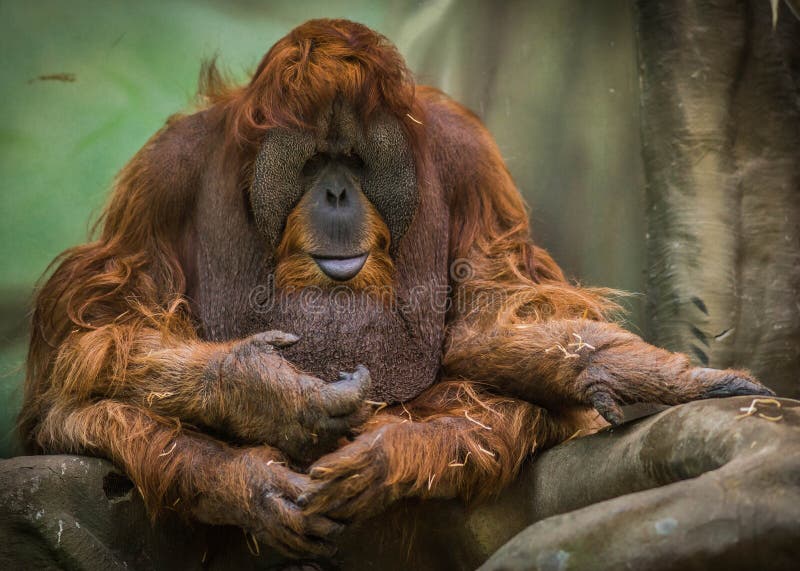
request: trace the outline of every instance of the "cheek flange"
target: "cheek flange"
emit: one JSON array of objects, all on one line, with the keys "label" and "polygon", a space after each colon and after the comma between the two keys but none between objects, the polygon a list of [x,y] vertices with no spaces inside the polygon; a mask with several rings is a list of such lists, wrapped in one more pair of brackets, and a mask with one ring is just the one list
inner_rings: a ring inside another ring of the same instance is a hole
[{"label": "cheek flange", "polygon": [[398,243],[410,225],[418,206],[419,199],[413,155],[399,123],[394,117],[384,115],[376,117],[370,124],[365,135],[360,129],[354,147],[367,165],[362,190],[384,219],[390,231],[391,239],[391,251],[395,253]]},{"label": "cheek flange", "polygon": [[275,128],[270,130],[265,134],[262,145],[256,158],[250,192],[250,203],[258,230],[264,236],[270,251],[274,251],[277,247],[285,226],[288,215],[301,199],[304,191],[301,171],[307,160],[313,156],[316,146],[314,138],[311,134]]}]

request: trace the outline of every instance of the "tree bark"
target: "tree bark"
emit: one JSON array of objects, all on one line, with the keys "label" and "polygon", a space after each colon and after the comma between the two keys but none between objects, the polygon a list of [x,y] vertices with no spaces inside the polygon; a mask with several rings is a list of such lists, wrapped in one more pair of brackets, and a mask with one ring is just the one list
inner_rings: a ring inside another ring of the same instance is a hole
[{"label": "tree bark", "polygon": [[800,145],[800,21],[781,3],[775,29],[767,0],[641,0],[637,2],[643,151],[648,197],[648,323],[650,338],[655,344],[691,355],[697,363],[718,368],[747,367],[782,396],[800,397],[800,385],[796,372],[800,363]]}]

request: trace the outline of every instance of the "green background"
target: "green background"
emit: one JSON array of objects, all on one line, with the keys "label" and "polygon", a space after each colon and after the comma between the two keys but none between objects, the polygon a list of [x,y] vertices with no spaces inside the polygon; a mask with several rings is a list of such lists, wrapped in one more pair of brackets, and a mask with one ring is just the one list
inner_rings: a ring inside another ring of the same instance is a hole
[{"label": "green background", "polygon": [[[637,73],[631,9],[628,1],[551,0],[508,2],[448,1],[415,2],[321,1],[295,2],[241,1],[35,2],[7,1],[0,2],[0,117],[0,213],[0,402],[0,456],[14,453],[13,418],[19,403],[28,314],[33,286],[59,251],[86,240],[92,223],[100,211],[114,175],[171,113],[190,108],[202,60],[213,57],[235,78],[244,79],[272,43],[297,24],[314,17],[342,17],[357,20],[387,35],[402,51],[421,83],[437,85],[471,107],[486,121],[530,206],[535,238],[552,251],[569,275],[583,282],[641,292],[643,288],[645,226],[643,174],[640,153]],[[643,334],[640,297],[631,300],[630,326]],[[70,74],[74,81],[36,79],[54,74]]]}]

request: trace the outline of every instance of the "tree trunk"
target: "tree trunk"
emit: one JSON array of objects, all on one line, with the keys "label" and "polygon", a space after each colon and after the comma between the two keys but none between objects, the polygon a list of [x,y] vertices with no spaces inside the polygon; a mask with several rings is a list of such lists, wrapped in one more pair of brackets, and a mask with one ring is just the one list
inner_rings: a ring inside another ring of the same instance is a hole
[{"label": "tree trunk", "polygon": [[643,153],[647,183],[649,223],[648,317],[650,335],[655,344],[691,355],[697,363],[719,368],[736,366],[749,368],[782,396],[800,397],[797,372],[800,367],[800,23],[782,3],[775,30],[767,0],[642,0],[637,3],[641,93]]}]

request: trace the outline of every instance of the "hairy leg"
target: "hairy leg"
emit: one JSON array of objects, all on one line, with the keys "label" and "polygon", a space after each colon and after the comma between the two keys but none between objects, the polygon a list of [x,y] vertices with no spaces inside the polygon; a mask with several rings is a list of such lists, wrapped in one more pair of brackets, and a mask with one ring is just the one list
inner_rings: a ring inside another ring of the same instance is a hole
[{"label": "hairy leg", "polygon": [[556,417],[524,401],[491,395],[469,382],[452,381],[439,383],[409,403],[377,414],[353,442],[322,458],[311,467],[310,474],[314,486],[298,500],[308,514],[322,513],[340,521],[360,520],[376,515],[393,502],[403,497],[480,499],[496,494],[516,476],[525,458],[535,450],[564,440],[581,428],[597,425],[585,411],[576,411]]},{"label": "hairy leg", "polygon": [[592,406],[614,425],[622,421],[620,405],[642,402],[652,402],[673,405],[698,399],[749,394],[774,394],[744,371],[694,367],[685,355],[666,351],[648,344],[635,335],[611,323],[581,319],[561,319],[517,324],[507,327],[497,326],[490,331],[463,323],[452,326],[444,363],[446,374],[484,381],[504,394],[513,395],[553,410],[569,406]]},{"label": "hairy leg", "polygon": [[328,556],[335,550],[330,541],[343,527],[321,515],[305,514],[296,504],[296,498],[309,488],[308,477],[289,470],[281,453],[270,447],[235,448],[180,426],[139,407],[110,400],[101,400],[91,404],[61,404],[52,408],[44,417],[34,436],[44,450],[93,455],[108,458],[122,468],[135,484],[153,517],[166,505],[203,523],[239,526],[259,540],[289,556],[315,555]]}]

